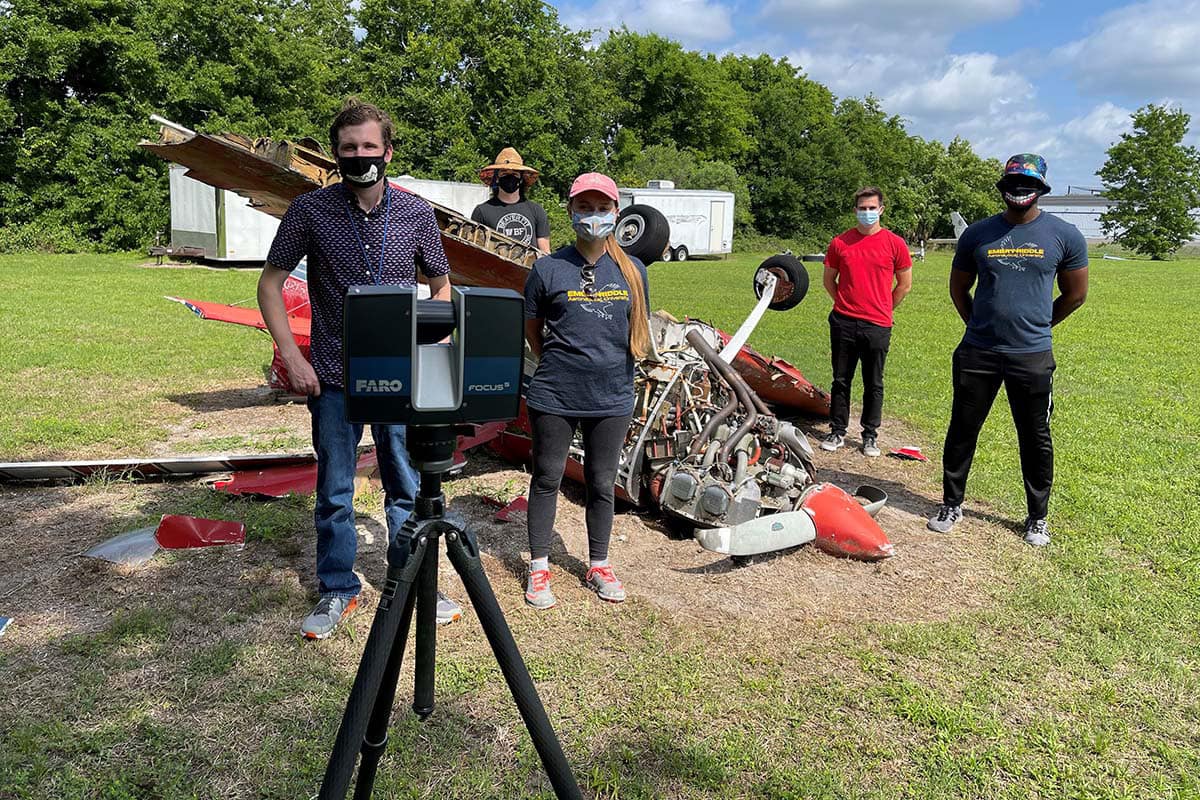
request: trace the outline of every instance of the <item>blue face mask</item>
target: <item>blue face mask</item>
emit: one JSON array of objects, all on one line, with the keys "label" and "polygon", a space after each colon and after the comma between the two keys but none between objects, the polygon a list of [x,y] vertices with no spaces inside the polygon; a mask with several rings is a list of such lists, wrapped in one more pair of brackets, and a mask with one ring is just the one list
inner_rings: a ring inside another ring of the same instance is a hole
[{"label": "blue face mask", "polygon": [[880,218],[880,212],[877,208],[873,210],[856,210],[856,216],[858,223],[866,227],[870,227],[876,224]]},{"label": "blue face mask", "polygon": [[596,241],[606,238],[614,232],[617,214],[613,211],[608,212],[577,212],[572,214],[572,227],[579,237],[586,241]]}]

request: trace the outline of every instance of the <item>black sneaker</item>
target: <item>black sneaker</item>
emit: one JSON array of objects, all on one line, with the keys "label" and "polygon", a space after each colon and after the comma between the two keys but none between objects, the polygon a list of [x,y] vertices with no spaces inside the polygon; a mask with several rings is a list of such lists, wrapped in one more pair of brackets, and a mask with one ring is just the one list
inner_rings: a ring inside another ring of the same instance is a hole
[{"label": "black sneaker", "polygon": [[872,436],[864,436],[862,440],[862,447],[861,449],[864,456],[871,457],[879,457],[881,452],[876,443],[876,437]]},{"label": "black sneaker", "polygon": [[941,533],[948,533],[963,516],[961,505],[950,506],[945,504],[941,504],[936,514],[930,517],[927,522],[927,528],[933,531]]}]

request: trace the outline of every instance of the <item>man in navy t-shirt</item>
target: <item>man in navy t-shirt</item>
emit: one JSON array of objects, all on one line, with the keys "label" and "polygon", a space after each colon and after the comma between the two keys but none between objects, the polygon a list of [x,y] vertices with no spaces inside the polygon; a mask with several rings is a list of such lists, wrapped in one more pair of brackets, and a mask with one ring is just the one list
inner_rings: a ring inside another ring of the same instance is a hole
[{"label": "man in navy t-shirt", "polygon": [[[970,225],[959,238],[950,278],[950,295],[967,328],[953,358],[953,408],[943,454],[943,503],[927,523],[931,530],[947,533],[961,517],[965,485],[980,431],[1002,382],[1005,387],[1017,432],[1028,511],[1023,537],[1030,545],[1043,546],[1051,541],[1046,519],[1053,474],[1053,451],[1050,428],[1054,363],[1050,330],[1082,305],[1087,295],[1088,261],[1085,239],[1075,227],[1037,208],[1038,197],[1049,192],[1044,158],[1030,153],[1011,157],[997,186],[1006,204],[1006,211]],[[1056,281],[1061,292],[1056,299],[1052,294]]]}]

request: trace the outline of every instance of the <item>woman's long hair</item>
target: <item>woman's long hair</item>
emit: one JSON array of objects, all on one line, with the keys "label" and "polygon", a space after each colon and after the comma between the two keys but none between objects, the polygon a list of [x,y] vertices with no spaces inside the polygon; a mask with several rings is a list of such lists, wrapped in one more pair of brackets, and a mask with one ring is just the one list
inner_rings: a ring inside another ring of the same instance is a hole
[{"label": "woman's long hair", "polygon": [[631,304],[630,317],[630,350],[637,359],[644,359],[651,353],[651,347],[648,317],[647,299],[641,273],[618,243],[615,236],[610,234],[605,243],[606,251],[617,264],[629,287]]}]

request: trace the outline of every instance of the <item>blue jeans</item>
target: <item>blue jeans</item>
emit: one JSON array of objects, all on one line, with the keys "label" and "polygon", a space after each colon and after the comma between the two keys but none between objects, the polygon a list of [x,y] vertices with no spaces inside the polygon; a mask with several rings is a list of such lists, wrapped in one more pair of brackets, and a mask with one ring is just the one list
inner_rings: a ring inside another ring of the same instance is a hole
[{"label": "blue jeans", "polygon": [[[361,591],[361,583],[354,571],[357,546],[357,534],[353,504],[358,445],[362,437],[363,425],[349,423],[346,418],[344,393],[342,389],[321,383],[321,395],[307,399],[312,421],[312,438],[317,457],[317,494],[314,519],[317,536],[317,573],[320,596],[354,597]],[[405,444],[406,430],[404,426],[371,425],[380,473],[385,492],[385,510],[390,546],[413,510],[418,487],[418,475],[410,464]]]}]

